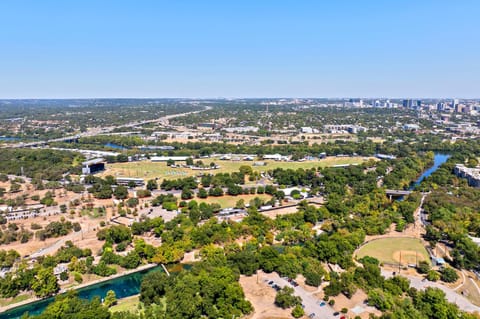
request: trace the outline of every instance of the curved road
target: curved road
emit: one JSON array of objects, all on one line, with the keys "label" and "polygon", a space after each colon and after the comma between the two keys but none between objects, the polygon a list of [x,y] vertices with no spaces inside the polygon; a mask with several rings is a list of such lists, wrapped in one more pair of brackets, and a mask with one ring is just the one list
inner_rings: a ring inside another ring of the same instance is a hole
[{"label": "curved road", "polygon": [[[438,283],[427,281],[429,280],[424,280],[418,277],[400,274],[402,276],[410,280],[410,286],[420,290],[424,290],[425,288],[430,287],[441,289],[446,295],[446,299],[450,302],[457,304],[460,309],[469,312],[480,312],[480,307],[473,304],[466,298],[462,295],[458,294],[456,291]],[[393,276],[392,271],[387,271],[382,269],[381,273],[384,277],[389,278]]]}]

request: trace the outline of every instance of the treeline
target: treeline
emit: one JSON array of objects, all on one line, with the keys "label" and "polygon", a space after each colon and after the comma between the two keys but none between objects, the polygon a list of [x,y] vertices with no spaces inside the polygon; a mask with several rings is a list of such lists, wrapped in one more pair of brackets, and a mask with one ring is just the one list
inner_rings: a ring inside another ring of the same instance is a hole
[{"label": "treeline", "polygon": [[[444,140],[441,136],[430,134],[418,135],[406,132],[398,132],[396,133],[389,133],[389,137],[382,143],[375,143],[365,137],[361,137],[356,141],[346,141],[338,140],[326,143],[313,143],[309,145],[308,141],[300,142],[291,144],[273,145],[267,141],[260,145],[251,145],[243,144],[237,145],[226,143],[214,143],[194,142],[180,143],[176,142],[170,143],[145,141],[137,137],[107,136],[86,137],[81,139],[80,143],[89,148],[100,149],[105,148],[105,144],[110,142],[127,147],[139,147],[146,144],[167,146],[173,146],[175,150],[157,151],[156,155],[175,156],[191,156],[197,158],[214,154],[255,154],[259,156],[277,153],[284,155],[290,155],[296,158],[302,158],[307,155],[316,156],[324,152],[328,155],[349,155],[372,156],[377,153],[392,154],[398,157],[408,157],[414,153],[422,151],[451,152],[463,152],[467,150],[473,153],[480,151],[480,146],[477,140],[460,140],[453,143]],[[132,149],[126,152],[131,153]],[[404,141],[399,144],[399,140]]]},{"label": "treeline", "polygon": [[83,156],[77,153],[45,149],[2,149],[1,153],[0,172],[6,174],[11,174],[21,176],[23,167],[23,175],[32,178],[50,180],[58,180],[62,179],[62,175],[68,172],[74,173],[81,173],[81,166],[79,166],[82,160],[84,160]]},{"label": "treeline", "polygon": [[[19,263],[12,272],[8,272],[3,278],[0,278],[0,297],[5,298],[15,297],[22,291],[33,291],[36,296],[42,298],[50,296],[58,292],[59,288],[58,279],[53,273],[53,269],[58,263],[69,262],[73,257],[78,258],[89,256],[93,262],[91,255],[91,250],[88,249],[82,250],[75,246],[68,240],[66,246],[62,247],[54,256],[40,256],[34,266],[30,267],[25,260]],[[13,257],[17,254],[8,252],[8,255]],[[68,280],[68,276],[65,272],[66,277]]]},{"label": "treeline", "polygon": [[468,236],[480,237],[480,214],[478,210],[480,203],[480,190],[472,188],[464,184],[457,189],[440,188],[431,193],[425,201],[424,206],[425,213],[428,214],[428,219],[431,225],[427,227],[427,231],[425,238],[433,244],[443,241],[452,247],[451,255],[453,260],[451,261],[454,266],[459,268],[476,269],[480,268],[480,247]]}]

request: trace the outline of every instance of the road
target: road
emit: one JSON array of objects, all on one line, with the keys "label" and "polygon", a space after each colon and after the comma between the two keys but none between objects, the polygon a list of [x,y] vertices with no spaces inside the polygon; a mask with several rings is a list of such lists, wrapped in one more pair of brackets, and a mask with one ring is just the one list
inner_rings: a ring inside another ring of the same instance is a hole
[{"label": "road", "polygon": [[101,127],[91,128],[86,132],[80,133],[76,135],[41,141],[37,141],[29,143],[24,143],[22,142],[14,144],[8,144],[2,147],[9,148],[23,148],[43,145],[54,142],[59,142],[72,140],[77,139],[83,137],[90,137],[98,135],[107,134],[114,130],[115,128],[132,127],[147,124],[155,123],[159,123],[168,124],[168,120],[178,117],[182,117],[206,111],[211,109],[211,106],[207,106],[202,110],[168,115],[157,119],[134,122],[127,123],[122,125],[99,128]]},{"label": "road", "polygon": [[70,241],[74,242],[75,239],[82,236],[82,231],[77,231],[79,232],[74,232],[66,236],[47,247],[42,248],[36,252],[32,253],[29,258],[37,258],[44,255],[51,255],[54,253],[63,246],[66,242],[70,240]]},{"label": "road", "polygon": [[288,286],[294,289],[294,295],[298,296],[302,298],[302,303],[304,306],[305,315],[307,316],[313,313],[316,315],[312,318],[320,318],[324,319],[331,318],[338,318],[341,316],[334,316],[334,309],[327,304],[323,306],[318,305],[323,301],[313,295],[314,292],[309,292],[304,289],[300,286],[294,287],[286,280],[282,278],[281,279],[277,273],[271,273],[264,276],[264,280],[273,281],[280,287]]},{"label": "road", "polygon": [[[450,302],[454,303],[458,305],[460,309],[465,311],[470,312],[480,311],[480,307],[473,304],[466,298],[458,293],[454,290],[447,287],[441,284],[424,280],[418,277],[406,275],[401,275],[410,280],[410,286],[420,290],[424,290],[425,288],[430,287],[441,289],[446,295],[446,299]],[[381,274],[387,278],[393,277],[392,271],[387,271],[382,269]]]}]

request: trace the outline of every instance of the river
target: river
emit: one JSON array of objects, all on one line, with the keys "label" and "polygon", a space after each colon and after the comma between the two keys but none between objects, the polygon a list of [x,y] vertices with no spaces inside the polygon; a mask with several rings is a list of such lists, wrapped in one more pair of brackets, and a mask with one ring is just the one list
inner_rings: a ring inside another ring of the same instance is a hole
[{"label": "river", "polygon": [[434,165],[424,171],[419,177],[409,188],[409,190],[412,190],[419,185],[420,185],[423,180],[428,177],[433,173],[443,164],[451,157],[451,155],[438,153],[434,153]]},{"label": "river", "polygon": [[[104,298],[106,294],[109,290],[113,290],[116,294],[117,298],[123,298],[138,294],[140,291],[140,286],[142,278],[148,273],[152,271],[163,271],[161,267],[160,266],[137,272],[131,273],[127,275],[108,280],[103,282],[78,289],[77,291],[80,298],[91,300],[95,297]],[[54,300],[54,297],[42,300],[14,308],[0,314],[0,319],[19,319],[26,311],[31,315],[37,315],[43,312],[46,307]]]},{"label": "river", "polygon": [[121,145],[110,142],[103,145],[106,147],[122,150],[124,150],[129,149]]},{"label": "river", "polygon": [[0,136],[0,141],[17,141],[22,139],[16,137]]}]

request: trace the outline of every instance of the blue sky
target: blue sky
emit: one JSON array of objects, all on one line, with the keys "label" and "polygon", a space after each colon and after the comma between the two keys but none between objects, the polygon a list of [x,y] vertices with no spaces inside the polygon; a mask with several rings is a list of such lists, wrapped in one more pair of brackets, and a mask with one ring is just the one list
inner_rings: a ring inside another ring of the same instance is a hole
[{"label": "blue sky", "polygon": [[480,97],[480,21],[480,1],[414,0],[381,1],[341,0],[318,1],[284,0],[193,1],[91,0],[73,1],[1,0],[0,5],[0,98],[135,97],[434,97]]}]

